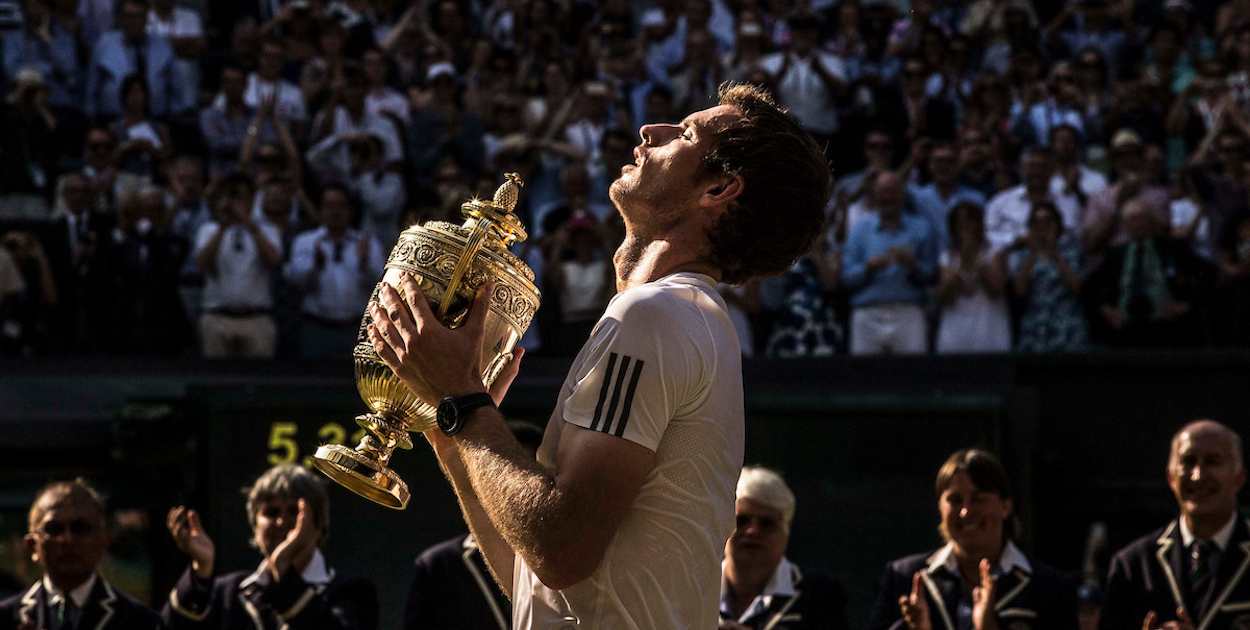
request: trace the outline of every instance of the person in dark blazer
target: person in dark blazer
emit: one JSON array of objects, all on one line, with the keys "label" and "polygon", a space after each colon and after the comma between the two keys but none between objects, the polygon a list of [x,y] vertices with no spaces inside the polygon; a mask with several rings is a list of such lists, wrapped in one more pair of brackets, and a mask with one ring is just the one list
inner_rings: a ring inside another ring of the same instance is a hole
[{"label": "person in dark blazer", "polygon": [[966,449],[955,452],[939,470],[936,484],[941,520],[939,529],[948,544],[937,550],[900,558],[886,565],[868,627],[872,630],[1074,630],[1078,627],[1076,583],[1062,572],[1027,557],[1013,542],[1018,527],[1013,516],[1012,491],[1006,472],[995,457],[982,450]]},{"label": "person in dark blazer", "polygon": [[1133,542],[1112,556],[1098,630],[1243,630],[1250,625],[1250,521],[1238,513],[1237,496],[1246,480],[1240,437],[1226,426],[1210,420],[1200,420],[1186,425],[1173,437],[1166,475],[1181,514],[1167,525]]},{"label": "person in dark blazer", "polygon": [[101,496],[81,478],[76,481],[51,483],[40,492],[29,513],[29,532],[24,539],[25,547],[43,568],[43,578],[25,591],[0,602],[0,630],[34,629],[63,630],[156,630],[164,627],[158,615],[145,605],[118,591],[98,574],[98,567],[105,555],[111,538],[107,525],[107,514]]},{"label": "person in dark blazer", "polygon": [[376,588],[369,579],[341,574],[332,569],[317,546],[328,530],[329,502],[321,477],[301,466],[290,464],[268,469],[248,491],[247,509],[254,544],[265,557],[257,569],[239,571],[215,577],[215,549],[196,511],[180,506],[171,510],[167,523],[178,547],[192,558],[191,564],[178,581],[161,613],[171,629],[266,630],[281,628],[292,630],[373,630],[378,626],[379,608]]},{"label": "person in dark blazer", "polygon": [[780,475],[766,467],[748,466],[743,469],[738,482],[735,507],[736,527],[726,544],[721,590],[719,630],[848,630],[846,590],[837,578],[816,570],[802,570],[785,556],[795,505],[795,497]]},{"label": "person in dark blazer", "polygon": [[[415,572],[403,614],[403,630],[437,630],[447,628],[462,630],[509,630],[511,626],[511,604],[489,571],[484,558],[472,534],[462,534],[428,548],[415,561]],[[534,423],[520,420],[509,420],[507,425],[521,446],[535,457],[543,437],[543,429]]]}]

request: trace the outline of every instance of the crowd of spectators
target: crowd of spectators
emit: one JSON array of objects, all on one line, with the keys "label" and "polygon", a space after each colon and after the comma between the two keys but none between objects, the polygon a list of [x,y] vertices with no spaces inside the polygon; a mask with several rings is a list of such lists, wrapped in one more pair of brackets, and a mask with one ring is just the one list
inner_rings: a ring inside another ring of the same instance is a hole
[{"label": "crowd of spectators", "polygon": [[662,0],[645,4],[614,0],[230,0],[27,0],[0,13],[5,98],[0,110],[0,354],[88,353],[272,357],[338,356],[353,344],[365,300],[401,228],[431,219],[458,220],[460,202],[491,193],[508,171],[527,181],[519,210],[533,237],[516,250],[535,270],[545,303],[523,345],[556,355],[575,351],[614,291],[610,260],[624,229],[607,193],[647,123],[672,122],[714,103],[721,82],[764,84],[824,147],[836,181],[824,239],[782,276],[722,289],[748,355],[783,357],[837,354],[1073,351],[1106,347],[1250,345],[1250,5],[1212,0],[972,0]]}]

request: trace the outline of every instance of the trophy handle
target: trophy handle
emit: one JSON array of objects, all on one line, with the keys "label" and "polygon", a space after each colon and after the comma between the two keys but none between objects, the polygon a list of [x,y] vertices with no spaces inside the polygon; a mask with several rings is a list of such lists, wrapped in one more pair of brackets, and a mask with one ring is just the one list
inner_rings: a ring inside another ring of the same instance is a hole
[{"label": "trophy handle", "polygon": [[452,300],[460,286],[465,275],[468,271],[485,241],[486,236],[490,233],[489,226],[482,222],[475,227],[459,258],[451,276],[447,284],[436,314],[438,319],[442,321],[446,315]]}]

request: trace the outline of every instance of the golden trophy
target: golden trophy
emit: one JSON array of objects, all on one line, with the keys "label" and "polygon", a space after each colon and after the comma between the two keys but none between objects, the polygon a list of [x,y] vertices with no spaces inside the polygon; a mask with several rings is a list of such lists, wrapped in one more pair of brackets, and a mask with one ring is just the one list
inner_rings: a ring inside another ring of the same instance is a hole
[{"label": "golden trophy", "polygon": [[[509,246],[526,238],[525,228],[513,213],[523,183],[516,173],[509,173],[491,201],[473,199],[461,205],[466,221],[461,225],[433,220],[404,230],[390,255],[382,281],[395,287],[402,295],[401,280],[406,273],[414,277],[440,321],[452,329],[462,324],[480,286],[492,279],[496,284],[486,322],[482,352],[483,382],[488,388],[512,357],[513,348],[528,327],[538,307],[540,295],[529,267],[507,250]],[[404,509],[410,496],[406,484],[387,464],[395,448],[412,449],[411,433],[435,429],[436,407],[420,401],[380,359],[368,338],[367,327],[373,321],[366,308],[353,353],[357,389],[371,412],[355,418],[366,434],[355,448],[335,444],[319,446],[313,458],[314,465],[337,483],[366,498],[395,509]],[[378,300],[379,282],[370,301]]]}]

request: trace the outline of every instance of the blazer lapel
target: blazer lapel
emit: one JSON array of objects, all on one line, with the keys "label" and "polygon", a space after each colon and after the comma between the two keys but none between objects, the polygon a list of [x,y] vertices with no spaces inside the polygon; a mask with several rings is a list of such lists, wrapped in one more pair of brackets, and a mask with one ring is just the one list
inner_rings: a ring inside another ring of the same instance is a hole
[{"label": "blazer lapel", "polygon": [[44,611],[46,607],[42,605],[45,598],[42,579],[30,587],[21,600],[21,605],[18,611],[18,618],[23,623],[34,621],[35,627],[40,628],[45,627]]},{"label": "blazer lapel", "polygon": [[999,616],[1036,617],[1036,612],[1032,610],[1018,607],[1011,608],[1010,604],[1024,591],[1031,581],[1031,575],[1020,567],[1015,567],[1012,572],[1000,577],[996,586],[996,591],[1000,593],[995,604],[995,611]]},{"label": "blazer lapel", "polygon": [[1216,587],[1220,590],[1218,597],[1211,603],[1196,630],[1205,630],[1221,610],[1233,592],[1240,584],[1250,566],[1250,524],[1243,518],[1239,517],[1228,546],[1223,553],[1217,573]]},{"label": "blazer lapel", "polygon": [[786,598],[783,603],[779,598],[774,598],[771,603],[768,620],[761,630],[774,630],[778,624],[789,621],[794,622],[801,622],[801,614],[789,612],[802,595],[802,574],[797,565],[791,565],[793,585],[795,593],[792,597]]},{"label": "blazer lapel", "polygon": [[957,630],[951,612],[957,606],[960,586],[954,578],[942,565],[930,567],[921,572],[922,580],[928,592],[932,611],[935,607],[946,630]]},{"label": "blazer lapel", "polygon": [[1192,614],[1180,587],[1179,577],[1183,575],[1183,571],[1181,547],[1183,547],[1180,537],[1178,522],[1174,520],[1157,540],[1156,557],[1172,594],[1175,604],[1192,618]]},{"label": "blazer lapel", "polygon": [[97,576],[97,580],[86,603],[83,608],[82,615],[77,627],[81,630],[103,630],[115,614],[115,603],[118,598],[112,587],[101,577]]}]

